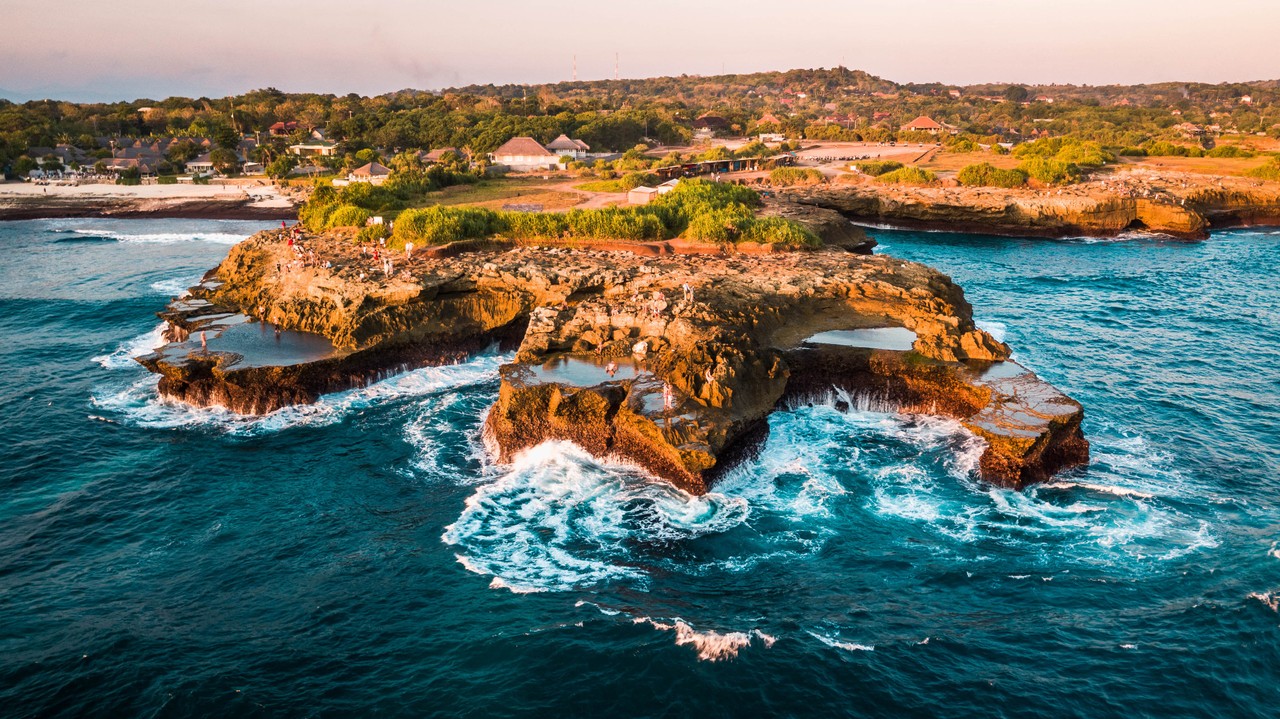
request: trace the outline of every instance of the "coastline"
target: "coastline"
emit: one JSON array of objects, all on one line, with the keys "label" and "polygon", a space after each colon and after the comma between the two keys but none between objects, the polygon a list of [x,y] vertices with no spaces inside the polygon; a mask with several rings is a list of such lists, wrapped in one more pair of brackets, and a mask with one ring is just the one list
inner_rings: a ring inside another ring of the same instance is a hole
[{"label": "coastline", "polygon": [[790,201],[837,211],[855,224],[883,228],[1041,238],[1111,238],[1139,231],[1184,240],[1206,240],[1210,231],[1243,227],[1280,225],[1280,184],[1239,178],[1194,176],[1184,173],[1135,171],[1112,175],[1085,183],[1054,189],[881,185],[873,182],[843,183],[780,190],[780,196]]},{"label": "coastline", "polygon": [[258,181],[211,185],[149,185],[127,186],[96,184],[76,186],[38,185],[23,183],[0,183],[0,221],[95,217],[125,219],[143,219],[285,220],[297,218],[297,205],[274,186]]}]

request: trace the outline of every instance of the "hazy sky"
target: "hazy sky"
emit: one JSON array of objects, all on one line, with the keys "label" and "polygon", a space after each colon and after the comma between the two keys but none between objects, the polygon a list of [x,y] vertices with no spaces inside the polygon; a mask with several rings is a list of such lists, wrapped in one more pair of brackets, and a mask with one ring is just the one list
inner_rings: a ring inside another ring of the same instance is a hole
[{"label": "hazy sky", "polygon": [[289,91],[374,94],[404,88],[431,89],[473,83],[544,82],[570,80],[575,53],[580,79],[612,78],[617,52],[623,77],[752,71],[844,65],[895,80],[963,84],[986,82],[1136,83],[1175,80],[1215,82],[1280,78],[1280,0],[839,0],[667,0],[572,2],[561,0],[168,0],[0,0],[0,97],[93,100],[225,95],[270,86]]}]

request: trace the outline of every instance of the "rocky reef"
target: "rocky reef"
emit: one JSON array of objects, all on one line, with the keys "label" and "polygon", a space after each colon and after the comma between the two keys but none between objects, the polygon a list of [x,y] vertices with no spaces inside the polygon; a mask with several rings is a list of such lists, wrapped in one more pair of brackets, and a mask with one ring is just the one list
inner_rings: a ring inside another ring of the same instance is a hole
[{"label": "rocky reef", "polygon": [[944,275],[923,265],[831,247],[813,251],[744,253],[660,242],[653,246],[527,247],[495,242],[441,248],[374,259],[341,234],[307,238],[291,247],[282,232],[264,232],[234,247],[224,262],[165,312],[171,344],[139,360],[159,375],[162,394],[199,405],[219,404],[240,412],[264,412],[420,365],[456,360],[497,343],[516,349],[515,361],[502,368],[498,401],[488,415],[484,431],[502,460],[548,439],[570,439],[593,453],[632,461],[692,492],[704,493],[736,458],[759,448],[772,410],[839,391],[890,407],[951,416],[988,441],[980,472],[989,480],[1018,487],[1087,460],[1089,447],[1081,432],[1082,407],[1009,359],[1009,348],[975,326],[962,291]]},{"label": "rocky reef", "polygon": [[1080,236],[1111,237],[1130,231],[1145,231],[1185,239],[1205,239],[1210,228],[1280,224],[1280,184],[1242,178],[1197,176],[1184,173],[1151,174],[1134,172],[1067,187],[1037,190],[1028,188],[920,187],[884,185],[872,182],[836,184],[787,189],[783,194],[790,201],[836,210],[855,221],[903,228],[1023,236],[1058,237]]}]

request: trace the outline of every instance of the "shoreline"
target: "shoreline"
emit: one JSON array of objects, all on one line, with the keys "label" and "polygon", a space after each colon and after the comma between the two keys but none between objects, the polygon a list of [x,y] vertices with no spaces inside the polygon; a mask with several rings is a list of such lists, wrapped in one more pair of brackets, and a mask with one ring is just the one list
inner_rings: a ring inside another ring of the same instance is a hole
[{"label": "shoreline", "polygon": [[261,220],[288,220],[297,218],[298,206],[274,186],[256,181],[211,185],[148,185],[126,186],[99,184],[68,186],[0,183],[0,221],[73,218]]}]

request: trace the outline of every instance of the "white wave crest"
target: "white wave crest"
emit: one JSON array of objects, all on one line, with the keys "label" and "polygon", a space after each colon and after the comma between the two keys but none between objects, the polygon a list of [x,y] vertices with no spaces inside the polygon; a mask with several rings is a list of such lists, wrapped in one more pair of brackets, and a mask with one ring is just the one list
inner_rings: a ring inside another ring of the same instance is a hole
[{"label": "white wave crest", "polygon": [[681,619],[677,619],[670,623],[657,621],[648,617],[639,617],[632,620],[636,624],[648,624],[661,631],[674,631],[676,636],[675,641],[676,646],[690,646],[696,649],[698,660],[714,662],[737,658],[742,649],[750,646],[754,640],[758,640],[766,648],[771,648],[776,641],[776,637],[757,630],[747,632],[727,632],[723,633],[709,630],[699,631]]},{"label": "white wave crest", "polygon": [[843,641],[812,631],[806,632],[827,646],[847,651],[874,651],[876,646]]},{"label": "white wave crest", "polygon": [[1262,603],[1272,611],[1280,613],[1280,592],[1255,592],[1248,594],[1246,598],[1256,600]]},{"label": "white wave crest", "polygon": [[150,285],[150,289],[160,294],[171,297],[185,296],[190,288],[200,283],[202,276],[196,275],[187,277],[163,280],[155,282]]},{"label": "white wave crest", "polygon": [[700,497],[688,494],[631,466],[594,458],[574,444],[552,440],[522,453],[495,479],[480,486],[466,501],[462,514],[444,531],[443,542],[461,548],[464,568],[502,580],[493,586],[516,591],[560,591],[618,581],[644,581],[647,574],[636,552],[727,530],[744,523],[749,513],[746,501],[712,493]]},{"label": "white wave crest", "polygon": [[359,388],[323,396],[314,404],[289,406],[264,415],[242,415],[220,407],[199,407],[161,397],[157,391],[158,376],[148,375],[122,389],[107,390],[90,397],[93,406],[121,415],[127,424],[153,429],[203,428],[235,435],[252,435],[278,432],[299,426],[325,426],[337,423],[354,412],[411,398],[421,397],[496,379],[498,367],[511,359],[509,355],[484,354],[459,364],[420,368]]},{"label": "white wave crest", "polygon": [[1267,555],[1275,558],[1280,560],[1280,541],[1276,542],[1273,542],[1271,548],[1268,550]]},{"label": "white wave crest", "polygon": [[79,228],[71,231],[76,234],[112,239],[122,243],[163,244],[170,244],[179,242],[204,241],[227,245],[234,245],[248,238],[250,234],[222,232],[152,233],[132,233],[103,229]]},{"label": "white wave crest", "polygon": [[994,339],[998,342],[1004,342],[1007,335],[1007,324],[996,321],[975,321],[975,325],[980,329],[986,331]]},{"label": "white wave crest", "polygon": [[166,344],[163,334],[166,324],[162,322],[148,332],[138,336],[119,346],[115,351],[108,354],[93,357],[92,361],[107,369],[113,370],[140,367],[132,358],[144,355]]}]

